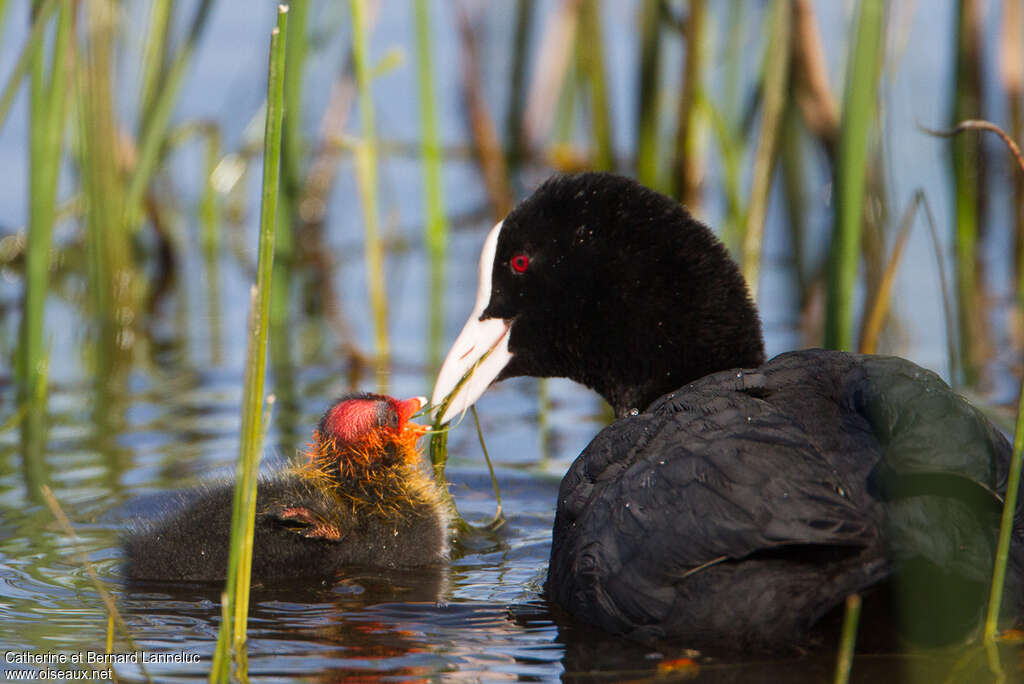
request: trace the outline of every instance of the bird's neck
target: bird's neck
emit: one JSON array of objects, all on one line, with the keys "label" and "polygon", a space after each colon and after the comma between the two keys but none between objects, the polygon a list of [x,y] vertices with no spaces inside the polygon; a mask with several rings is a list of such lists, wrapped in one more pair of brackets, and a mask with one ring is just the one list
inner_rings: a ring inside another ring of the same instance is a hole
[{"label": "bird's neck", "polygon": [[322,444],[307,451],[307,461],[295,467],[296,473],[322,491],[329,492],[339,503],[357,512],[371,512],[388,516],[422,514],[440,501],[441,497],[433,480],[418,464],[419,458],[414,443],[392,443],[386,458],[367,459],[364,449],[335,450],[322,448]]}]

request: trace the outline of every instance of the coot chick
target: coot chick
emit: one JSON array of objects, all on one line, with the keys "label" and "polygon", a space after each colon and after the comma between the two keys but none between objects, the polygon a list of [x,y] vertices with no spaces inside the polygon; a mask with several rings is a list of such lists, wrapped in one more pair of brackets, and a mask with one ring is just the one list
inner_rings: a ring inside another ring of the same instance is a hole
[{"label": "coot chick", "polygon": [[[961,638],[977,625],[987,595],[1010,453],[1008,441],[982,415],[933,374],[904,359],[816,350],[789,352],[765,362],[759,318],[740,272],[722,244],[678,203],[621,176],[591,173],[551,178],[494,228],[483,243],[476,305],[440,370],[432,399],[435,406],[450,398],[443,422],[465,410],[495,381],[514,376],[563,376],[589,386],[609,401],[619,419],[598,434],[571,466],[560,487],[546,588],[546,596],[581,621],[641,640],[672,638],[711,648],[774,648],[809,644],[819,633],[813,628],[850,593],[878,589],[884,619],[931,643]],[[1014,534],[1004,613],[1020,616],[1024,529],[1019,521]]]},{"label": "coot chick", "polygon": [[[422,469],[416,443],[426,428],[409,421],[425,401],[417,397],[402,401],[378,394],[358,393],[344,396],[326,411],[313,434],[304,462],[263,479],[258,485],[252,575],[255,580],[295,577],[327,577],[345,566],[388,568],[413,567],[443,562],[448,557],[447,510],[436,482]],[[144,524],[129,534],[124,543],[127,576],[133,580],[221,581],[226,575],[233,497],[233,483],[194,491],[184,507],[152,525]]]}]

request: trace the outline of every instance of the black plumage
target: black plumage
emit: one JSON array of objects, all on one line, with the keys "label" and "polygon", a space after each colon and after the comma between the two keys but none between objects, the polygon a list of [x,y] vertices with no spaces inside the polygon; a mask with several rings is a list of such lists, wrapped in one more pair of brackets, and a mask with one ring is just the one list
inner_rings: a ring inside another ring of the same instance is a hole
[{"label": "black plumage", "polygon": [[[962,638],[977,626],[987,597],[1011,445],[985,417],[932,373],[902,359],[817,350],[786,353],[765,363],[759,318],[737,267],[715,236],[674,201],[624,178],[608,174],[584,174],[550,179],[495,228],[493,258],[482,257],[481,287],[488,300],[471,316],[440,372],[433,403],[450,393],[458,411],[472,403],[490,380],[521,375],[568,377],[595,389],[610,402],[620,419],[601,432],[574,462],[560,487],[546,592],[552,602],[588,623],[639,639],[675,638],[706,646],[774,648],[809,644],[823,617],[854,591],[878,596],[879,614],[895,631],[933,643]],[[1024,534],[1019,507],[1003,612],[1020,617],[1024,568]],[[464,371],[483,376],[459,385],[453,381]]]}]

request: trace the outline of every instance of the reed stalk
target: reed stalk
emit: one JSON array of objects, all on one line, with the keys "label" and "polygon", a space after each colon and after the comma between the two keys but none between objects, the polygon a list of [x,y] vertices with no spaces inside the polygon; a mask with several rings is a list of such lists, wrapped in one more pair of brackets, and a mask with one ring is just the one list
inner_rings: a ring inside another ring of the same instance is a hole
[{"label": "reed stalk", "polygon": [[707,98],[707,93],[700,91],[694,104],[703,110],[702,115],[706,117],[717,145],[722,166],[723,182],[723,192],[726,202],[726,218],[722,227],[721,238],[731,253],[737,251],[740,245],[742,236],[742,227],[745,222],[745,208],[742,195],[742,163],[745,145],[742,134],[738,127],[731,124],[726,114]]},{"label": "reed stalk", "polygon": [[661,190],[665,189],[661,178],[659,163],[658,109],[661,66],[661,41],[660,0],[642,0],[640,23],[640,53],[637,107],[636,175],[638,180],[649,187]]},{"label": "reed stalk", "polygon": [[699,110],[696,106],[697,94],[701,89],[703,44],[705,31],[707,8],[705,0],[690,0],[684,38],[686,44],[678,111],[675,144],[675,155],[673,163],[674,190],[677,198],[694,213],[700,214],[699,180],[700,172],[697,129]]},{"label": "reed stalk", "polygon": [[[958,136],[951,145],[955,206],[954,257],[960,364],[964,382],[970,385],[976,381],[983,328],[977,264],[982,215],[982,202],[984,183],[982,147],[977,136]],[[951,89],[953,96],[951,121],[980,118],[982,105],[981,46],[981,8],[978,0],[959,0],[958,5],[955,63],[955,81]]]},{"label": "reed stalk", "polygon": [[[1024,0],[1004,0],[1001,33],[999,43],[999,70],[1009,107],[1010,135],[1015,140],[1024,140],[1024,38],[1021,34],[1020,27],[1024,18]],[[1014,273],[1018,306],[1024,306],[1024,175],[1016,173],[1011,202],[1014,231]]]},{"label": "reed stalk", "polygon": [[162,78],[166,75],[166,69],[173,11],[173,0],[154,0],[150,6],[148,28],[143,55],[138,113],[140,122],[139,129],[145,130],[153,112],[153,105],[161,85]]},{"label": "reed stalk", "polygon": [[141,118],[138,139],[138,159],[133,173],[129,181],[123,206],[124,215],[122,220],[129,231],[133,231],[141,217],[143,197],[155,171],[166,139],[171,116],[187,70],[213,4],[213,0],[200,0],[184,43],[174,58],[167,72],[166,78],[157,86],[158,90]]},{"label": "reed stalk", "polygon": [[752,297],[756,301],[758,294],[763,235],[776,158],[778,136],[783,117],[788,79],[791,24],[791,9],[788,0],[774,0],[771,9],[770,26],[764,75],[762,115],[759,139],[755,156],[750,200],[748,207],[743,245],[742,270]]},{"label": "reed stalk", "polygon": [[[276,221],[275,259],[270,313],[272,360],[275,375],[284,379],[291,376],[291,346],[288,342],[291,328],[291,287],[296,249],[295,231],[303,182],[302,166],[305,154],[302,131],[303,114],[302,99],[304,70],[309,47],[308,32],[309,0],[298,0],[289,3],[290,38],[287,44],[286,67],[284,82],[284,116],[282,134],[281,182]],[[283,400],[289,406],[292,393],[279,384]]]},{"label": "reed stalk", "polygon": [[97,362],[96,377],[101,382],[110,377],[114,362],[132,343],[131,328],[139,297],[136,269],[133,264],[131,239],[123,222],[124,190],[119,126],[117,122],[112,79],[113,65],[112,49],[116,42],[116,11],[110,0],[96,0],[85,5],[86,32],[84,60],[80,60],[76,81],[78,108],[78,155],[85,208],[85,237],[90,301],[93,315],[98,325],[99,338],[96,344]]},{"label": "reed stalk", "polygon": [[850,48],[840,126],[836,176],[836,216],[830,256],[829,283],[827,294],[824,345],[829,348],[851,350],[853,342],[853,296],[859,261],[869,142],[873,122],[877,114],[877,83],[882,61],[884,0],[860,0],[857,14],[855,38]]},{"label": "reed stalk", "polygon": [[505,122],[505,138],[507,142],[507,164],[510,169],[515,169],[520,163],[525,153],[523,146],[523,116],[525,97],[526,75],[526,65],[528,54],[528,44],[529,32],[532,25],[536,6],[535,0],[517,0],[516,27],[514,37],[514,51],[508,107]]},{"label": "reed stalk", "polygon": [[414,5],[416,33],[416,47],[422,134],[421,153],[426,214],[426,241],[429,264],[429,283],[427,303],[429,315],[427,367],[428,377],[432,377],[439,368],[444,330],[445,266],[448,235],[448,227],[445,215],[441,172],[442,166],[442,154],[433,79],[433,62],[431,41],[430,8],[426,0],[415,0]]},{"label": "reed stalk", "polygon": [[798,110],[794,102],[790,101],[786,105],[780,137],[779,157],[783,189],[788,216],[788,223],[792,254],[792,267],[799,295],[801,309],[809,294],[804,258],[807,228],[805,217],[805,197],[806,177],[803,154],[803,129],[799,120]]},{"label": "reed stalk", "polygon": [[279,188],[283,108],[283,86],[286,59],[288,7],[278,6],[277,26],[271,33],[264,146],[264,157],[257,280],[251,294],[250,313],[239,453],[234,498],[227,581],[225,595],[231,603],[230,619],[222,623],[210,678],[211,682],[226,681],[228,674],[228,642],[238,659],[245,646],[251,575],[258,468],[263,434],[264,386],[267,355],[271,280],[273,268],[276,217]]},{"label": "reed stalk", "polygon": [[[985,642],[990,644],[995,640],[1001,607],[1015,515],[1017,511],[1017,501],[1020,484],[1024,446],[1024,384],[1022,384],[1019,398],[1013,450],[1005,495],[989,600],[983,633]],[[952,133],[958,133],[965,130],[986,130],[997,134],[1007,147],[1020,171],[1020,175],[1024,175],[1024,155],[1014,140],[999,127],[987,121],[967,121],[959,123]]]},{"label": "reed stalk", "polygon": [[[289,3],[290,11],[289,25],[291,35],[287,43],[286,72],[284,86],[284,95],[285,115],[283,125],[283,138],[281,178],[282,190],[282,200],[287,199],[288,207],[294,212],[297,206],[303,180],[302,164],[304,157],[302,93],[304,82],[303,78],[307,55],[309,50],[308,21],[310,0],[293,0]],[[279,232],[282,226],[278,226]]]},{"label": "reed stalk", "polygon": [[848,684],[851,671],[861,606],[861,597],[857,594],[852,594],[846,598],[844,620],[840,640],[840,646],[837,658],[834,680],[835,684]]},{"label": "reed stalk", "polygon": [[513,207],[513,199],[506,165],[497,128],[487,103],[471,21],[466,11],[458,11],[458,30],[461,46],[462,84],[475,150],[494,216],[500,218],[506,216]]},{"label": "reed stalk", "polygon": [[1014,443],[1003,508],[999,535],[983,635],[986,642],[992,642],[996,637],[1008,562],[1010,545],[1020,483],[1024,448],[1024,384],[1022,384],[1018,405]]},{"label": "reed stalk", "polygon": [[879,337],[890,307],[891,297],[896,274],[916,215],[916,211],[923,197],[923,193],[917,192],[902,219],[896,241],[879,283],[877,291],[862,325],[858,346],[858,352],[864,354],[872,354],[876,352]]},{"label": "reed stalk", "polygon": [[496,500],[496,511],[491,521],[484,526],[487,529],[493,531],[498,529],[504,525],[506,521],[503,510],[500,488],[491,459],[487,448],[475,405],[470,407],[473,416],[474,422],[478,438],[488,470]]},{"label": "reed stalk", "polygon": [[[29,214],[25,254],[25,280],[22,299],[22,316],[19,333],[18,361],[14,366],[20,401],[42,395],[45,404],[45,387],[39,387],[45,375],[41,366],[45,364],[44,345],[44,317],[49,277],[52,234],[56,216],[57,188],[61,163],[67,94],[67,60],[74,7],[69,3],[62,3],[54,39],[49,76],[45,62],[45,41],[39,40],[32,50],[29,104],[30,135],[29,140]],[[36,2],[34,6],[38,19],[44,3]]]},{"label": "reed stalk", "polygon": [[199,204],[199,221],[201,228],[201,248],[208,261],[218,257],[222,243],[221,224],[221,215],[215,179],[215,174],[222,155],[222,140],[219,128],[213,124],[205,128],[206,134],[205,139],[206,145],[203,177],[205,181]]},{"label": "reed stalk", "polygon": [[365,0],[349,0],[353,29],[352,53],[355,70],[361,133],[355,152],[356,170],[364,221],[364,246],[370,305],[373,318],[377,379],[377,385],[382,392],[386,392],[390,345],[388,326],[388,311],[383,244],[380,235],[379,227],[377,147],[368,50]]},{"label": "reed stalk", "polygon": [[615,165],[611,123],[611,116],[607,92],[607,77],[603,46],[605,42],[602,29],[601,15],[602,3],[598,0],[590,0],[580,4],[579,15],[579,33],[576,43],[580,73],[589,88],[591,120],[595,152],[592,165],[595,169],[609,171],[614,170]]},{"label": "reed stalk", "polygon": [[222,144],[220,130],[215,126],[208,126],[206,136],[206,150],[204,172],[205,183],[199,206],[199,221],[201,228],[201,243],[204,260],[207,288],[210,353],[211,362],[216,365],[222,361],[221,306],[221,295],[219,263],[222,240],[222,214],[215,181],[215,175],[220,161]]},{"label": "reed stalk", "polygon": [[47,0],[40,5],[36,5],[33,12],[33,21],[31,29],[12,71],[0,95],[0,130],[1,130],[16,96],[23,78],[29,71],[33,63],[33,57],[41,47],[43,34],[46,28],[48,20],[58,6],[62,4],[57,0]]}]

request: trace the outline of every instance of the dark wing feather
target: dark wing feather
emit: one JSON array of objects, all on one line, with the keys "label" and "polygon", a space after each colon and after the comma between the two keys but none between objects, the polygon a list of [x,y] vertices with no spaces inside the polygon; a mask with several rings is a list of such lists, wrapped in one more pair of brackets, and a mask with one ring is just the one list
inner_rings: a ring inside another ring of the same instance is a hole
[{"label": "dark wing feather", "polygon": [[[669,636],[696,642],[791,643],[848,594],[876,585],[892,575],[923,587],[930,583],[972,596],[950,620],[960,628],[971,623],[983,597],[976,591],[990,577],[998,515],[1009,465],[1010,444],[981,414],[933,374],[903,359],[808,350],[781,355],[756,370],[730,370],[708,376],[656,401],[645,413],[618,421],[600,433],[575,462],[561,484],[547,587],[549,596],[571,612],[607,630],[643,638]],[[1024,533],[1015,532],[1007,605],[1019,611],[1024,560]],[[942,604],[942,597],[925,592],[915,599],[922,605]]]},{"label": "dark wing feather", "polygon": [[[702,388],[663,398],[644,414],[616,422],[597,436],[574,464],[563,481],[556,518],[548,591],[558,603],[613,632],[685,635],[688,621],[709,638],[708,620],[735,636],[760,630],[759,621],[774,618],[774,611],[752,610],[749,602],[770,588],[791,595],[787,611],[802,628],[834,604],[835,590],[824,598],[809,586],[830,581],[814,563],[802,562],[808,551],[793,552],[795,560],[783,568],[777,550],[821,547],[844,559],[876,547],[881,510],[849,495],[856,490],[815,447],[815,440],[772,404],[742,392],[721,393],[718,388]],[[851,592],[885,571],[878,563],[866,574],[859,563],[846,577]],[[722,602],[723,592],[744,600]],[[747,571],[756,567],[766,571],[757,577]],[[711,591],[693,592],[695,587],[715,588]]]}]

